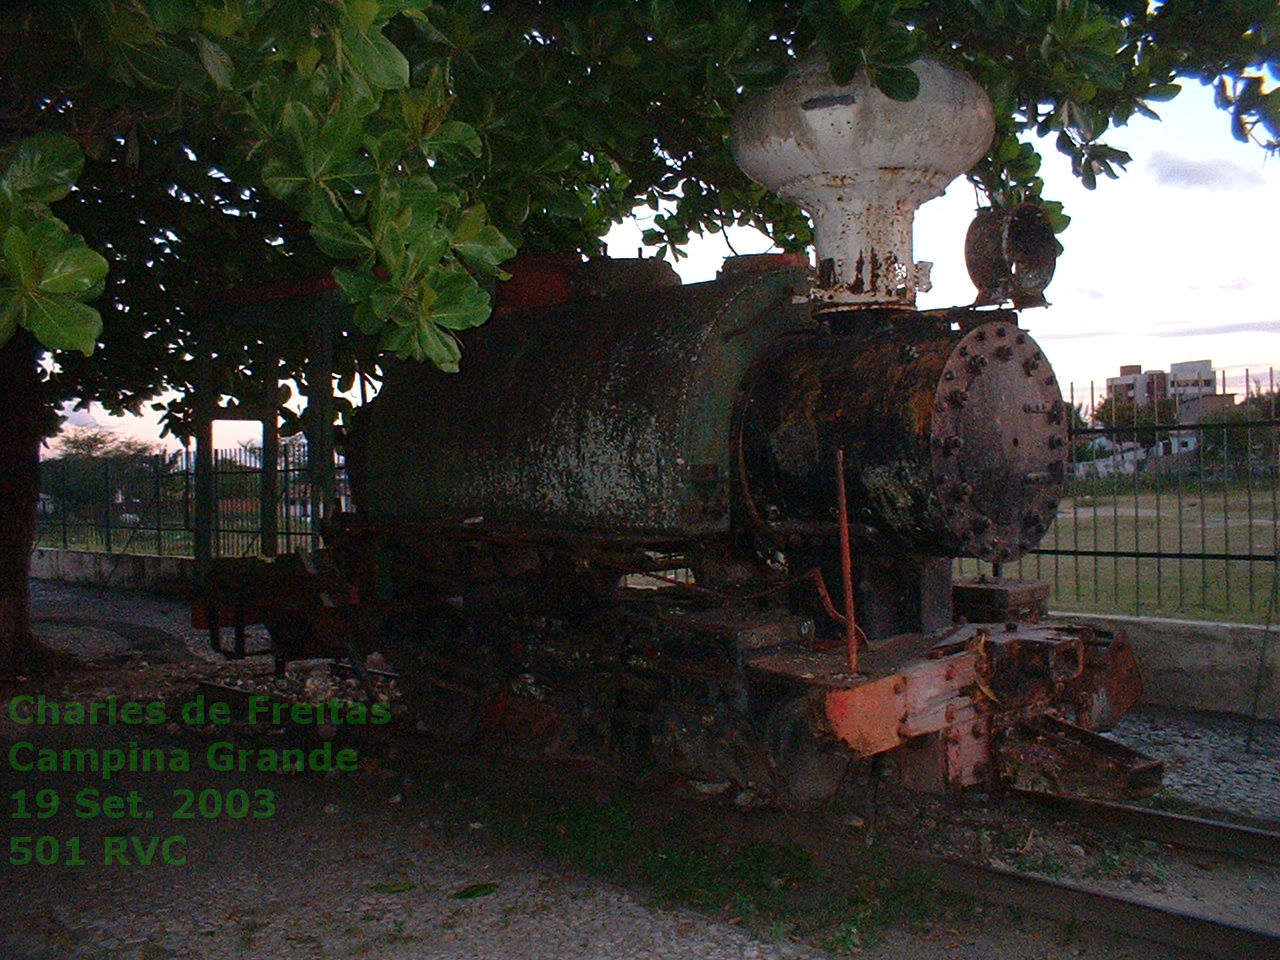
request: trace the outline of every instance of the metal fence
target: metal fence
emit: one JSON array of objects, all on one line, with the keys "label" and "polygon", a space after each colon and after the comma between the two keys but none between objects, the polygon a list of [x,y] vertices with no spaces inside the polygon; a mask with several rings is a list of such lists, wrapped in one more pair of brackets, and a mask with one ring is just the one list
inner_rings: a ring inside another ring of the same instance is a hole
[{"label": "metal fence", "polygon": [[[1269,418],[1243,422],[1184,425],[1160,423],[1097,428],[1073,424],[1067,488],[1056,519],[1034,553],[1002,568],[1003,575],[1047,579],[1054,610],[1125,613],[1258,623],[1280,621],[1276,605],[1280,554],[1280,419]],[[47,462],[37,534],[40,545],[120,552],[191,556],[194,548],[194,456],[180,453],[167,456],[81,461],[74,471]],[[214,466],[218,506],[214,540],[216,556],[243,556],[261,552],[261,466],[255,450],[218,450]],[[279,468],[277,552],[315,546],[306,447],[296,444],[282,448]],[[350,509],[345,470],[338,462],[339,506]],[[960,575],[988,572],[990,568],[969,559],[956,564]]]},{"label": "metal fence", "polygon": [[[193,556],[195,523],[195,455],[188,450],[170,454],[103,458],[87,457],[61,458],[42,464],[42,488],[37,517],[37,545],[70,549],[176,556]],[[261,453],[251,448],[215,451],[213,460],[217,507],[214,524],[213,548],[215,556],[244,556],[262,553]],[[276,552],[285,553],[318,545],[311,515],[311,481],[306,444],[283,445],[277,466],[278,479]],[[350,509],[345,470],[340,457],[336,464],[339,508]]]},{"label": "metal fence", "polygon": [[[1071,452],[1066,493],[1053,524],[1034,553],[1001,568],[1002,575],[1046,579],[1051,585],[1051,607],[1062,611],[1103,612],[1269,624],[1280,618],[1277,595],[1280,566],[1280,466],[1277,457],[1280,420],[1260,416],[1253,420],[1189,425],[1150,423],[1090,428],[1076,424],[1070,432]],[[990,570],[974,561],[962,561],[958,572],[970,575]]]}]

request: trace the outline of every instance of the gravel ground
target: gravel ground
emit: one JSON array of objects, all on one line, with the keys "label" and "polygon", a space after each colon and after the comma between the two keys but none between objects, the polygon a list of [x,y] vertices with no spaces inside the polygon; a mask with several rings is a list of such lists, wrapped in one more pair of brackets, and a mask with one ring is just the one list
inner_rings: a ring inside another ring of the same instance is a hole
[{"label": "gravel ground", "polygon": [[1166,708],[1146,707],[1129,713],[1110,734],[1132,748],[1165,761],[1165,793],[1197,805],[1280,822],[1280,723],[1264,720],[1251,725],[1248,719],[1232,715],[1186,712]]},{"label": "gravel ground", "polygon": [[[157,823],[172,815],[174,791],[269,787],[278,798],[278,813],[258,822],[223,817],[163,826],[186,831],[188,864],[182,867],[89,865],[9,868],[0,877],[0,958],[93,957],[157,960],[169,957],[347,958],[542,957],[564,959],[655,957],[754,960],[829,956],[810,946],[782,939],[763,939],[717,917],[656,906],[651,895],[566,871],[538,854],[485,842],[485,826],[457,820],[457,812],[414,796],[399,775],[370,762],[356,775],[332,777],[183,772],[119,774],[103,789],[118,794],[135,789],[155,803]],[[35,581],[32,622],[47,642],[95,663],[64,695],[113,685],[143,699],[192,676],[218,679],[232,669],[205,649],[205,634],[191,629],[185,604],[144,595]],[[1122,741],[1167,760],[1169,791],[1191,803],[1280,818],[1280,725],[1259,724],[1252,753],[1244,752],[1245,728],[1237,718],[1145,710],[1126,720],[1116,734]],[[908,932],[891,929],[861,955],[882,960],[937,956],[970,960],[1063,960],[1152,956],[1152,948],[990,910],[959,922]],[[157,835],[151,824],[97,818],[69,819],[61,815],[26,829],[81,837],[87,849],[97,849],[111,837]],[[92,741],[123,747],[134,732],[116,727],[20,727],[0,719],[0,742],[29,738],[53,746]],[[28,783],[6,768],[0,771],[0,791],[50,787],[69,797],[87,782],[84,774],[50,774]],[[167,735],[188,738],[199,734],[169,730]]]}]

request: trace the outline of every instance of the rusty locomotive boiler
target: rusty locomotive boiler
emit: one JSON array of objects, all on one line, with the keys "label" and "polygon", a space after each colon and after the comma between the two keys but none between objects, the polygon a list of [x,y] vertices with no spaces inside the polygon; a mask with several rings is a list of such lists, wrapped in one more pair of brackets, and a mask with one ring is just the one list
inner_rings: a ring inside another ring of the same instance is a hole
[{"label": "rusty locomotive boiler", "polygon": [[[1036,303],[1052,269],[1051,236],[1033,210],[988,217],[969,243],[986,306],[917,311],[914,296],[926,273],[910,259],[913,211],[984,154],[993,132],[990,103],[969,77],[933,61],[916,62],[922,93],[906,105],[885,99],[863,78],[839,87],[810,59],[776,92],[751,104],[735,124],[735,152],[746,171],[814,215],[817,264],[787,256],[731,259],[715,281],[684,286],[658,260],[554,266],[562,294],[539,306],[500,290],[498,317],[465,336],[466,369],[454,377],[404,364],[391,369],[380,395],[360,412],[347,453],[357,514],[347,517],[343,547],[365,599],[375,600],[414,702],[459,740],[494,733],[548,753],[625,755],[655,760],[700,783],[767,800],[807,801],[831,794],[852,759],[890,754],[907,784],[936,792],[996,781],[1116,796],[1155,789],[1160,771],[1096,736],[1136,700],[1140,683],[1127,645],[1080,628],[1010,621],[1005,607],[996,623],[964,623],[954,602],[952,559],[963,555],[1003,564],[1031,550],[1051,523],[1065,483],[1066,429],[1061,395],[1047,358],[1004,302]],[[1017,587],[993,580],[987,592],[1011,597]]]}]

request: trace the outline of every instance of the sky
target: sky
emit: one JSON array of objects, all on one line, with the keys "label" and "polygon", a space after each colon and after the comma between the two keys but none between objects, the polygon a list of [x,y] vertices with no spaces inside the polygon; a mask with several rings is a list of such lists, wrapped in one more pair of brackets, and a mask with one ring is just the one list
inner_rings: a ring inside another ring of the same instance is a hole
[{"label": "sky", "polygon": [[[1023,311],[1021,320],[1051,360],[1066,393],[1074,383],[1076,402],[1105,393],[1105,380],[1125,364],[1165,370],[1176,361],[1210,359],[1220,379],[1225,369],[1228,391],[1244,395],[1246,373],[1266,391],[1272,367],[1280,380],[1280,156],[1270,157],[1256,144],[1241,144],[1231,137],[1228,114],[1213,107],[1211,89],[1191,82],[1175,100],[1155,105],[1162,121],[1139,118],[1109,132],[1105,142],[1128,151],[1134,158],[1117,180],[1101,179],[1096,190],[1087,192],[1071,173],[1069,163],[1047,140],[1041,144],[1045,198],[1063,201],[1073,222],[1060,237],[1064,250],[1046,295],[1051,306]],[[932,261],[933,289],[918,298],[920,308],[969,304],[976,294],[963,265],[963,237],[977,205],[974,191],[962,178],[921,209],[915,221],[915,259]],[[712,279],[728,251],[721,236],[690,243],[689,256],[675,265],[686,283]],[[159,435],[153,420],[110,417],[96,408],[75,418],[153,440]],[[634,256],[643,224],[622,224],[607,239],[614,256]],[[218,423],[214,445],[229,446],[261,435],[253,424]],[[768,238],[746,230],[731,234],[735,250],[744,254],[769,250]]]}]

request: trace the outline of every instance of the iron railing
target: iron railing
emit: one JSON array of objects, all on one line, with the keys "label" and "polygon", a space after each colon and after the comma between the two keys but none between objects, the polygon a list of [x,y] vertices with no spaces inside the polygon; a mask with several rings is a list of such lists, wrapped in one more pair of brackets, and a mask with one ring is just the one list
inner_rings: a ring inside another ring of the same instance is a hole
[{"label": "iron railing", "polygon": [[[1280,418],[1233,423],[1100,427],[1074,426],[1070,433],[1071,456],[1066,493],[1053,524],[1035,551],[1000,571],[1005,575],[1049,580],[1052,608],[1065,611],[1127,613],[1253,623],[1275,623],[1280,551]],[[86,461],[79,475],[69,478],[50,470],[38,522],[38,544],[55,547],[192,556],[194,533],[194,455],[178,455]],[[219,450],[214,457],[218,508],[214,530],[215,556],[241,556],[262,553],[259,459],[255,450]],[[277,553],[317,545],[310,514],[310,487],[305,445],[288,445],[280,452]],[[345,471],[338,462],[339,506],[350,509]],[[990,569],[975,560],[959,561],[956,572],[970,576]]]},{"label": "iron railing", "polygon": [[[1003,575],[1049,580],[1052,607],[1065,611],[1122,613],[1268,624],[1278,620],[1277,585],[1280,578],[1280,420],[1260,417],[1252,421],[1075,428],[1070,431],[1071,455],[1066,492],[1055,520],[1039,546],[1029,555],[1000,569]],[[974,560],[958,565],[963,575],[988,571]]]},{"label": "iron railing", "polygon": [[[171,454],[107,458],[79,458],[46,462],[37,520],[37,546],[114,552],[179,556],[193,556],[195,525],[195,455],[187,450]],[[277,466],[276,533],[274,551],[265,550],[262,538],[262,466],[259,452],[253,449],[217,450],[213,459],[217,508],[214,519],[213,553],[217,556],[243,556],[315,547],[318,535],[312,522],[309,460],[305,443],[282,446]],[[350,509],[344,465],[339,457],[336,463],[339,508]]]}]

